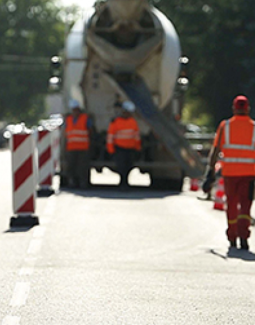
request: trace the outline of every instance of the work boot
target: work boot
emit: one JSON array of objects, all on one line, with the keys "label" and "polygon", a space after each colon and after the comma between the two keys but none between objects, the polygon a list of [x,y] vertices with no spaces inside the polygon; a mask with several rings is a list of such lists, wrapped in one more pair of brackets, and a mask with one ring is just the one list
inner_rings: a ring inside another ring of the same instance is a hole
[{"label": "work boot", "polygon": [[240,238],[241,249],[246,250],[250,249],[249,248],[249,246],[247,240],[247,239]]}]

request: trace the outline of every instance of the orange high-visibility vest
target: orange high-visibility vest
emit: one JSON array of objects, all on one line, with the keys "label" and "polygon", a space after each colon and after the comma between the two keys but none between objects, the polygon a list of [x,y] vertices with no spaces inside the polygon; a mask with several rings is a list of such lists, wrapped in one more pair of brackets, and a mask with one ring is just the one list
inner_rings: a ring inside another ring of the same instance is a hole
[{"label": "orange high-visibility vest", "polygon": [[115,151],[115,146],[123,148],[130,149],[141,150],[141,142],[138,125],[135,119],[131,117],[127,118],[117,117],[114,121],[110,123],[108,130],[107,137],[107,151],[112,155]]},{"label": "orange high-visibility vest", "polygon": [[74,123],[72,114],[66,118],[66,129],[65,127],[66,135],[66,141],[67,139],[66,147],[67,151],[79,150],[88,150],[89,148],[89,133],[87,127],[87,122],[88,118],[86,114],[80,114],[78,118],[76,123]]},{"label": "orange high-visibility vest", "polygon": [[222,154],[222,176],[255,176],[255,122],[248,116],[236,115],[228,120],[223,120],[217,130],[216,135],[214,142],[216,148],[218,144]]}]

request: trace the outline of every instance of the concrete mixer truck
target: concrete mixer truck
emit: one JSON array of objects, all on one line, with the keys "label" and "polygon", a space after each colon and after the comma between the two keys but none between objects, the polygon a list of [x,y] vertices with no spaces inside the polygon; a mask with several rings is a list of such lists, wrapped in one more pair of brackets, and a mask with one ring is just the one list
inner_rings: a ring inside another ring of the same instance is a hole
[{"label": "concrete mixer truck", "polygon": [[[65,112],[68,113],[68,105],[69,99],[73,98],[79,101],[89,115],[93,118],[95,130],[91,145],[91,167],[101,171],[104,166],[114,170],[114,164],[108,155],[106,149],[106,134],[109,123],[116,115],[116,101],[132,101],[136,107],[135,117],[140,127],[142,142],[142,151],[135,164],[142,173],[149,173],[152,185],[172,189],[181,190],[184,177],[189,176],[195,178],[200,177],[205,169],[198,155],[190,146],[174,117],[181,103],[177,90],[181,83],[185,84],[186,80],[180,77],[180,60],[181,54],[179,38],[173,25],[164,14],[151,5],[148,0],[107,0],[97,2],[91,10],[86,11],[83,18],[75,24],[68,34],[64,51],[63,66],[63,86],[62,90]],[[65,163],[62,157],[61,168],[61,179],[64,184],[65,177]]]}]

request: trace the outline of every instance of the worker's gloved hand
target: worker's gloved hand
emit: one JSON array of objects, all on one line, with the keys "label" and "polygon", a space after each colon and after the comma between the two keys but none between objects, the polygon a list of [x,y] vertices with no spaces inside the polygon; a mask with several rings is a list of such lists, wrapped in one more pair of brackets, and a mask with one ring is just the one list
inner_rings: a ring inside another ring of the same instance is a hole
[{"label": "worker's gloved hand", "polygon": [[202,185],[202,189],[204,193],[209,193],[211,190],[215,181],[215,173],[214,169],[210,168],[209,168],[206,173],[205,175],[205,179]]}]

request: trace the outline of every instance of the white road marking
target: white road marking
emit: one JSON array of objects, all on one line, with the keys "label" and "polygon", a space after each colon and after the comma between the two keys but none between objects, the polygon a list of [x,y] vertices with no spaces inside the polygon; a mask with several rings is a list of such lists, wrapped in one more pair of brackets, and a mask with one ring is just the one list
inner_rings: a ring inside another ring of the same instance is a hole
[{"label": "white road marking", "polygon": [[40,218],[40,224],[43,225],[48,225],[51,220],[51,219],[55,212],[56,200],[56,196],[53,196],[48,199],[47,203],[43,212],[43,216],[44,217]]},{"label": "white road marking", "polygon": [[2,325],[19,325],[20,323],[20,317],[14,316],[6,316],[3,320]]},{"label": "white road marking", "polygon": [[10,304],[12,306],[22,306],[26,304],[26,302],[30,289],[30,283],[24,282],[18,282],[15,287],[12,298]]},{"label": "white road marking", "polygon": [[19,276],[21,276],[32,275],[34,271],[34,267],[31,267],[25,266],[21,268],[19,272]]},{"label": "white road marking", "polygon": [[20,270],[19,273],[20,276],[23,276],[32,275],[34,271],[34,267],[37,260],[37,258],[33,258],[35,257],[31,258],[26,258],[23,266]]},{"label": "white road marking", "polygon": [[54,213],[56,203],[55,198],[56,197],[53,197],[49,198],[46,206],[44,210],[44,215],[53,215]]},{"label": "white road marking", "polygon": [[42,244],[42,239],[40,239],[34,238],[36,239],[32,239],[28,248],[27,253],[29,255],[34,255],[38,254],[41,248]]},{"label": "white road marking", "polygon": [[43,226],[44,226],[50,223],[51,219],[50,216],[45,217],[47,216],[42,217],[44,218],[40,218],[40,225]]},{"label": "white road marking", "polygon": [[[40,226],[34,228],[33,235],[27,250],[27,256],[24,261],[24,264],[19,271],[18,274],[20,277],[25,276],[29,276],[33,274],[35,265],[37,260],[36,256],[39,252],[42,245],[42,241],[46,231],[46,227],[41,225],[46,225],[50,222],[51,218],[54,214],[56,205],[56,197],[51,197],[47,202],[43,215],[44,215],[43,219]],[[12,298],[10,302],[10,306],[15,307],[19,307],[25,305],[28,298],[29,293],[30,289],[30,282],[17,282],[15,286]],[[20,325],[20,321],[21,317],[11,315],[7,315],[2,321],[2,325]]]},{"label": "white road marking", "polygon": [[44,236],[46,229],[45,227],[36,227],[34,230],[33,234],[33,238],[40,238]]}]

